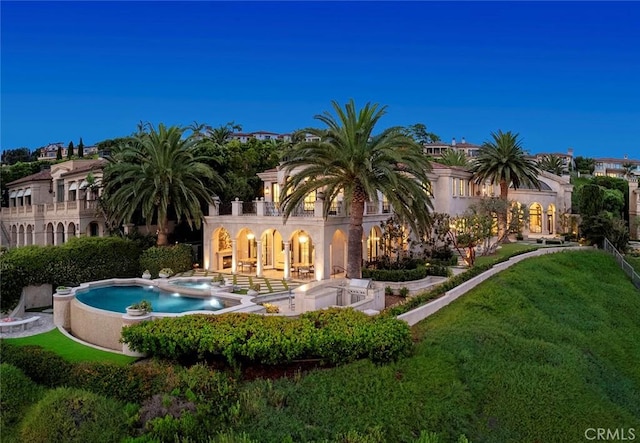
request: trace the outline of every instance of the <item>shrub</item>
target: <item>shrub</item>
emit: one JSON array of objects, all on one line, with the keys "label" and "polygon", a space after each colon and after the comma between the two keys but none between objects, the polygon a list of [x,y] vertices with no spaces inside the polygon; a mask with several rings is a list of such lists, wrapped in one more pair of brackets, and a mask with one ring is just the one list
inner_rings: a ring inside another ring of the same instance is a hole
[{"label": "shrub", "polygon": [[22,370],[30,379],[39,384],[49,387],[56,387],[70,384],[73,364],[65,360],[61,357],[51,351],[45,350],[37,346],[17,346],[8,344],[4,341],[0,341],[3,363],[8,363]]},{"label": "shrub", "polygon": [[83,390],[71,388],[58,388],[46,394],[26,415],[21,425],[20,433],[23,441],[34,443],[57,442],[119,442],[127,435],[126,417],[122,405],[117,401]]},{"label": "shrub", "polygon": [[296,319],[292,318],[233,313],[214,316],[196,315],[162,319],[133,325],[123,328],[122,339],[132,349],[162,358],[177,359],[186,359],[214,357],[223,357],[231,364],[244,361],[265,364],[278,364],[290,362],[295,359],[317,358],[334,363],[343,363],[366,357],[379,361],[395,360],[405,355],[411,345],[410,329],[405,322],[392,319],[390,323],[377,317],[370,317],[363,313],[352,309],[333,308],[316,312],[305,313]]},{"label": "shrub", "polygon": [[192,269],[193,259],[192,246],[185,244],[179,244],[171,246],[155,246],[148,249],[143,252],[140,258],[139,269],[148,269],[153,277],[157,277],[161,269],[165,268],[169,268],[176,273],[184,272]]},{"label": "shrub", "polygon": [[402,287],[401,289],[400,287],[399,295],[404,298],[406,298],[409,294],[409,289],[406,287]]},{"label": "shrub", "polygon": [[447,276],[451,274],[447,267],[438,265],[433,265],[425,266],[421,265],[414,269],[400,269],[396,270],[382,269],[371,269],[363,268],[362,273],[362,278],[370,278],[375,281],[383,281],[396,282],[420,280],[430,275],[437,276]]},{"label": "shrub", "polygon": [[4,363],[0,364],[0,427],[5,430],[7,426],[12,426],[19,422],[27,408],[38,400],[44,394],[44,389],[36,384],[29,378],[17,367]]},{"label": "shrub", "polygon": [[0,272],[2,276],[0,283],[0,291],[2,295],[0,306],[4,312],[17,305],[23,286],[49,284],[55,287],[63,285],[74,286],[83,282],[118,277],[135,277],[139,275],[139,259],[141,252],[140,246],[129,240],[117,237],[82,237],[70,239],[66,244],[58,246],[29,246],[13,249],[0,256]]}]

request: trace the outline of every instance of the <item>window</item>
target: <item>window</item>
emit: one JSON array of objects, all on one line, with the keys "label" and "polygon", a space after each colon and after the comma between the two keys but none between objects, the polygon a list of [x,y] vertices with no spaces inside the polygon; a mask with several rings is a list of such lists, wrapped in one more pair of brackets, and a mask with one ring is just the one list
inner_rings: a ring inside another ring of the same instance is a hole
[{"label": "window", "polygon": [[461,196],[465,196],[466,194],[465,184],[465,180],[463,179],[459,179],[459,195]]},{"label": "window", "polygon": [[452,194],[454,197],[457,196],[457,188],[458,183],[457,179],[453,178],[452,179]]}]

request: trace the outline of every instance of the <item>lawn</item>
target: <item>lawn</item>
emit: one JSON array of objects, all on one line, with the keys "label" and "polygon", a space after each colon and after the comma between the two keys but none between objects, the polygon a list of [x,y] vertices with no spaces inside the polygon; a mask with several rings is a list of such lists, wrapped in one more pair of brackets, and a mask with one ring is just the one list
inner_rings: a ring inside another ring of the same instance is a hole
[{"label": "lawn", "polygon": [[632,257],[632,256],[628,254],[625,256],[625,260],[634,268],[636,272],[640,274],[640,257]]},{"label": "lawn", "polygon": [[8,343],[19,346],[28,345],[37,345],[54,352],[71,362],[88,361],[111,362],[123,365],[131,363],[137,360],[136,358],[99,350],[88,346],[85,346],[67,337],[55,328],[54,330],[48,332],[36,335],[20,338],[3,339]]},{"label": "lawn", "polygon": [[584,433],[587,428],[638,429],[640,422],[640,301],[638,293],[610,256],[598,250],[565,252],[526,260],[493,277],[444,309],[413,327],[417,342],[414,355],[394,364],[378,366],[366,361],[272,382],[255,381],[244,386],[241,408],[246,416],[235,427],[261,442],[322,440],[351,430],[383,436],[379,441],[407,442],[415,440],[422,429],[436,432],[446,441],[455,441],[462,433],[474,442],[585,442]]}]

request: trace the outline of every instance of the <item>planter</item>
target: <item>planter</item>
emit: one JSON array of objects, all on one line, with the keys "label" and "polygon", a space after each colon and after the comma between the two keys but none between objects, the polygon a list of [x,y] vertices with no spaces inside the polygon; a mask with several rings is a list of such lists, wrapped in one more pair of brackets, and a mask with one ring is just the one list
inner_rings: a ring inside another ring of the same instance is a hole
[{"label": "planter", "polygon": [[247,291],[247,295],[250,296],[255,296],[259,295],[259,292],[255,290],[251,289],[250,289]]},{"label": "planter", "polygon": [[165,278],[165,279],[169,277],[169,275],[168,274],[160,273],[159,276],[159,278]]},{"label": "planter", "polygon": [[141,316],[146,314],[146,310],[142,309],[135,309],[128,307],[127,306],[126,311],[127,315],[132,316]]},{"label": "planter", "polygon": [[56,293],[60,295],[66,295],[70,294],[72,289],[70,288],[67,288],[63,289],[56,289]]},{"label": "planter", "polygon": [[147,280],[151,279],[151,274],[149,273],[144,273],[143,275],[142,273],[142,278]]},{"label": "planter", "polygon": [[214,287],[218,287],[221,286],[222,282],[218,281],[212,281],[210,284],[210,286]]}]

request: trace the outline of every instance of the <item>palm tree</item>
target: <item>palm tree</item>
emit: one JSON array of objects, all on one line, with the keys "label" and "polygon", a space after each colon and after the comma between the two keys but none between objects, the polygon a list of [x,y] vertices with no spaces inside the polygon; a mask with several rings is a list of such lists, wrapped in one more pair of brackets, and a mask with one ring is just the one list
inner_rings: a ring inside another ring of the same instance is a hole
[{"label": "palm tree", "polygon": [[559,156],[551,154],[552,155],[544,155],[538,163],[538,169],[549,172],[559,176],[563,176],[564,166],[562,159]]},{"label": "palm tree", "polygon": [[633,172],[635,168],[635,165],[631,162],[627,161],[623,163],[622,164],[624,178],[628,180],[633,176]]},{"label": "palm tree", "polygon": [[410,224],[415,233],[424,232],[429,225],[431,203],[428,191],[429,180],[426,174],[430,169],[429,161],[422,151],[422,147],[409,137],[398,127],[389,128],[378,135],[373,135],[374,127],[385,113],[386,107],[367,103],[359,112],[351,99],[343,110],[336,101],[331,102],[336,116],[327,111],[314,117],[326,125],[327,129],[307,128],[305,132],[320,137],[320,141],[300,142],[292,147],[282,165],[286,175],[290,174],[280,194],[285,196],[282,201],[285,221],[310,193],[317,190],[322,191],[324,217],[328,216],[331,204],[341,193],[349,213],[348,252],[347,274],[349,278],[361,278],[362,255],[363,219],[365,201],[378,202],[378,191],[386,196],[396,213]]},{"label": "palm tree", "polygon": [[[539,170],[535,162],[527,157],[518,138],[519,134],[509,131],[504,133],[500,130],[491,134],[493,140],[484,142],[473,162],[471,169],[478,183],[489,181],[493,184],[500,184],[500,198],[506,201],[508,197],[508,190],[511,185],[515,190],[524,185],[531,185],[540,189],[540,183],[538,179]],[[500,241],[507,241],[507,235],[506,222],[507,216],[506,212],[498,214],[499,234]]]},{"label": "palm tree", "polygon": [[444,165],[449,166],[453,166],[468,167],[468,158],[464,152],[453,149],[447,149],[440,155],[442,156],[434,161]]},{"label": "palm tree", "polygon": [[106,204],[119,222],[130,222],[136,210],[140,210],[148,226],[156,218],[158,225],[158,245],[167,245],[169,208],[173,208],[179,221],[184,216],[190,228],[201,226],[202,212],[201,203],[213,204],[213,195],[203,182],[208,178],[221,186],[221,181],[213,169],[203,162],[204,158],[196,156],[194,152],[200,140],[193,136],[183,137],[185,129],[175,126],[170,127],[160,124],[157,130],[151,125],[147,124],[140,128],[131,140],[120,146],[112,154],[110,162],[105,169],[105,183],[104,194]]}]

